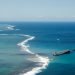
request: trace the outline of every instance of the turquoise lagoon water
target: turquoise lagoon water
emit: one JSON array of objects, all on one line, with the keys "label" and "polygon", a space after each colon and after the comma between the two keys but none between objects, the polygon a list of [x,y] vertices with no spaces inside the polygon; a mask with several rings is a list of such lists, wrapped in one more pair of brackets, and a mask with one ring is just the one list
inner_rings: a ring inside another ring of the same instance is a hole
[{"label": "turquoise lagoon water", "polygon": [[71,74],[75,75],[75,52],[72,53],[67,55],[64,55],[56,57],[52,56],[52,52],[57,51],[63,50],[70,49],[70,50],[75,49],[75,23],[73,22],[1,22],[0,25],[0,75],[32,75],[64,75],[71,75]]}]

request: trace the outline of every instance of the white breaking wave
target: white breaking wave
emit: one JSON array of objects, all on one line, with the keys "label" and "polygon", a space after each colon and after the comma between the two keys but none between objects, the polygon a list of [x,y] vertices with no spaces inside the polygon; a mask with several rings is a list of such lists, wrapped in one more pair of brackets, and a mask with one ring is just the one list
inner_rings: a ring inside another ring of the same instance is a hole
[{"label": "white breaking wave", "polygon": [[20,36],[27,37],[27,39],[23,41],[22,42],[17,44],[21,49],[23,51],[27,53],[35,56],[35,59],[31,60],[33,59],[29,59],[34,62],[37,62],[42,65],[36,67],[29,71],[25,73],[19,74],[22,75],[34,75],[40,72],[42,72],[43,69],[47,69],[46,68],[48,65],[50,61],[51,60],[47,57],[44,57],[37,54],[36,54],[28,49],[29,45],[28,47],[27,44],[29,41],[34,39],[36,37],[33,36],[21,34],[0,34],[0,35],[4,35],[2,36],[7,35],[16,35]]},{"label": "white breaking wave", "polygon": [[21,29],[15,29],[17,28],[13,25],[5,24],[0,24],[0,31],[10,30],[13,31],[11,30],[16,30],[16,31]]},{"label": "white breaking wave", "polygon": [[[28,36],[29,38],[18,44],[19,47],[20,45],[21,49],[22,50],[28,52],[26,53],[35,54],[33,53],[27,48],[29,47],[25,45],[28,41],[34,39],[34,37],[31,37],[28,35],[24,35],[24,36]],[[23,36],[23,35],[22,35],[22,36]]]},{"label": "white breaking wave", "polygon": [[[48,57],[44,57],[39,55],[32,52],[27,48],[29,47],[25,45],[29,42],[29,41],[34,39],[36,37],[28,35],[27,35],[23,35],[21,36],[25,36],[29,38],[25,40],[18,44],[16,45],[20,46],[21,50],[22,50],[30,54],[34,54],[36,59],[38,60],[35,62],[39,62],[41,65],[39,68],[38,66],[32,69],[32,70],[25,73],[19,75],[34,75],[40,72],[44,69],[46,69],[47,65],[48,67],[49,61],[50,61]],[[32,60],[33,62],[35,61],[33,60]]]},{"label": "white breaking wave", "polygon": [[16,29],[15,26],[11,25],[7,25],[6,29],[7,28],[9,30],[19,30],[21,29]]},{"label": "white breaking wave", "polygon": [[8,25],[7,28],[9,30],[14,30],[14,27],[16,26]]}]

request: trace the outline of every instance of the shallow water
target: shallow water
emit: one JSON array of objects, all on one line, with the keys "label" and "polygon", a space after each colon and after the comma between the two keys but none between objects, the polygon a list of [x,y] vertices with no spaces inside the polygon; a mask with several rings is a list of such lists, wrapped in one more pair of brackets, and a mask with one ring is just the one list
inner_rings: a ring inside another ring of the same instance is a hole
[{"label": "shallow water", "polygon": [[[25,75],[29,75],[28,71],[29,72],[33,75],[37,73],[38,73],[37,75],[68,75],[75,74],[75,62],[74,57],[75,59],[75,54],[74,52],[68,55],[65,55],[57,57],[53,57],[51,53],[54,51],[64,50],[67,49],[71,49],[69,50],[75,49],[75,23],[73,22],[41,22],[9,22],[1,22],[0,25],[0,57],[0,75],[18,75],[20,74]],[[33,68],[42,67],[38,70],[33,69]],[[45,65],[45,69],[41,66]],[[40,58],[38,57],[41,56],[43,58]],[[52,60],[47,60],[49,59],[54,59]],[[39,56],[36,56],[38,54]],[[31,72],[34,71],[35,70],[35,72]],[[31,38],[34,37],[36,38]],[[46,63],[46,65],[44,64]],[[47,65],[47,69],[46,67]],[[41,73],[40,71],[41,69]],[[47,57],[49,58],[46,58]],[[46,59],[43,59],[44,58]]]}]

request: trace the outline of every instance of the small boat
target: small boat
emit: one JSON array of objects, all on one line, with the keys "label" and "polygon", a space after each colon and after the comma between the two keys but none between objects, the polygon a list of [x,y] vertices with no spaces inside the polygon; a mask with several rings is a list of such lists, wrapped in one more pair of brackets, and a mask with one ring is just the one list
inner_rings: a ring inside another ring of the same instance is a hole
[{"label": "small boat", "polygon": [[53,52],[53,54],[52,52],[53,56],[57,56],[66,54],[70,54],[72,52],[69,50],[65,50],[63,51]]}]

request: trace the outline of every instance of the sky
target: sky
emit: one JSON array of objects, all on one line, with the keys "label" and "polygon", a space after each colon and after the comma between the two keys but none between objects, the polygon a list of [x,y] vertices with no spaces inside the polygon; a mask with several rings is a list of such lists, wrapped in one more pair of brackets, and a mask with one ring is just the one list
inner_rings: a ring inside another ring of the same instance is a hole
[{"label": "sky", "polygon": [[67,21],[75,21],[75,0],[0,0],[0,21],[62,21],[60,20]]}]

